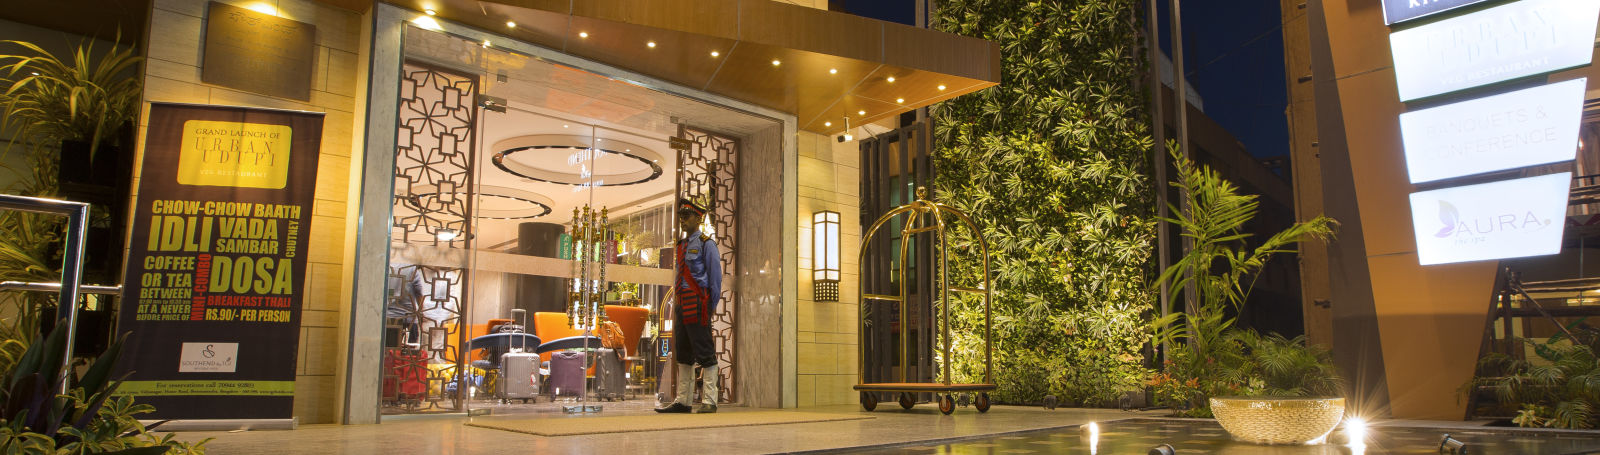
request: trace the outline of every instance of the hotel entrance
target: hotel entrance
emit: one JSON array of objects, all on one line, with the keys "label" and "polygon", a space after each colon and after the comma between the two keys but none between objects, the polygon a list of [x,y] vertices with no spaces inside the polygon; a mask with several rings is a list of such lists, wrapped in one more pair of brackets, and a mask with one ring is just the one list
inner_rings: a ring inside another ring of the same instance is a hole
[{"label": "hotel entrance", "polygon": [[742,191],[740,170],[750,156],[777,155],[777,141],[762,139],[778,130],[776,121],[542,59],[481,40],[441,33],[422,24],[406,27],[398,104],[391,225],[385,294],[380,407],[384,415],[435,413],[645,412],[672,398],[674,244],[684,236],[672,210],[679,199],[689,199],[709,211],[698,231],[718,243],[722,268],[720,303],[712,317],[718,376],[719,403],[741,405],[740,332],[779,327],[743,327],[741,261],[755,256],[742,244],[741,231],[778,221],[745,214],[740,205],[778,194]]}]

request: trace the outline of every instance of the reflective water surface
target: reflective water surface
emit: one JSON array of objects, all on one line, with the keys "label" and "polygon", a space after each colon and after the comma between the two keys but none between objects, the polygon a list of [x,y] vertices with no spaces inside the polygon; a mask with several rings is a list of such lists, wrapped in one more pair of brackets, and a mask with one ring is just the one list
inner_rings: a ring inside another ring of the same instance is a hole
[{"label": "reflective water surface", "polygon": [[1021,433],[934,445],[913,445],[859,450],[850,453],[897,454],[1023,454],[1028,453],[1112,455],[1144,454],[1157,445],[1170,444],[1180,454],[1218,453],[1248,455],[1366,455],[1389,454],[1438,454],[1442,435],[1446,433],[1465,444],[1471,454],[1555,455],[1560,454],[1600,454],[1600,432],[1537,432],[1495,428],[1460,430],[1382,426],[1369,428],[1364,443],[1351,443],[1344,429],[1336,430],[1325,444],[1298,446],[1269,446],[1235,442],[1217,423],[1209,420],[1136,419],[1095,424],[1097,431],[1079,427]]}]

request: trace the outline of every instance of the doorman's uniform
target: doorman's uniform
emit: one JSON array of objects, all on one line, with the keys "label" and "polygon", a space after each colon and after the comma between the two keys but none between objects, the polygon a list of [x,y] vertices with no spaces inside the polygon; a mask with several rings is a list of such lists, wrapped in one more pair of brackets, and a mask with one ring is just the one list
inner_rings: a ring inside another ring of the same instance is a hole
[{"label": "doorman's uniform", "polygon": [[[711,325],[721,295],[722,273],[719,250],[713,238],[696,230],[677,242],[674,247],[678,272],[675,285],[678,300],[675,317],[677,376],[677,394],[675,402],[687,406],[691,405],[695,382],[694,367],[699,366],[702,371],[703,384],[702,403],[713,412],[719,395],[718,379],[719,372]],[[704,210],[690,204],[682,204],[697,212],[703,214]]]}]

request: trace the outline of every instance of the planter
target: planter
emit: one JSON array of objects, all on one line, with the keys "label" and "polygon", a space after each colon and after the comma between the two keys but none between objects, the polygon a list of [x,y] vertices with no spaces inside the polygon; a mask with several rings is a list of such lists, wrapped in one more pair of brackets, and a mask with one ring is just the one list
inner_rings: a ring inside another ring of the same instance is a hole
[{"label": "planter", "polygon": [[1344,415],[1344,398],[1240,397],[1216,397],[1209,400],[1213,412],[1219,424],[1237,440],[1260,444],[1306,444],[1319,442],[1336,427]]}]

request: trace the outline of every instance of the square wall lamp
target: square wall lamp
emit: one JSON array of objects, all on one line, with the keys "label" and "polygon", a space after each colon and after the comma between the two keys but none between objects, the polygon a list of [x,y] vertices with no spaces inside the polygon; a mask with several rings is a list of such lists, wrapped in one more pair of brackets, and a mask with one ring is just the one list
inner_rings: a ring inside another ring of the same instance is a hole
[{"label": "square wall lamp", "polygon": [[831,211],[820,211],[813,214],[813,296],[815,301],[835,302],[839,301],[840,259],[840,213]]}]

